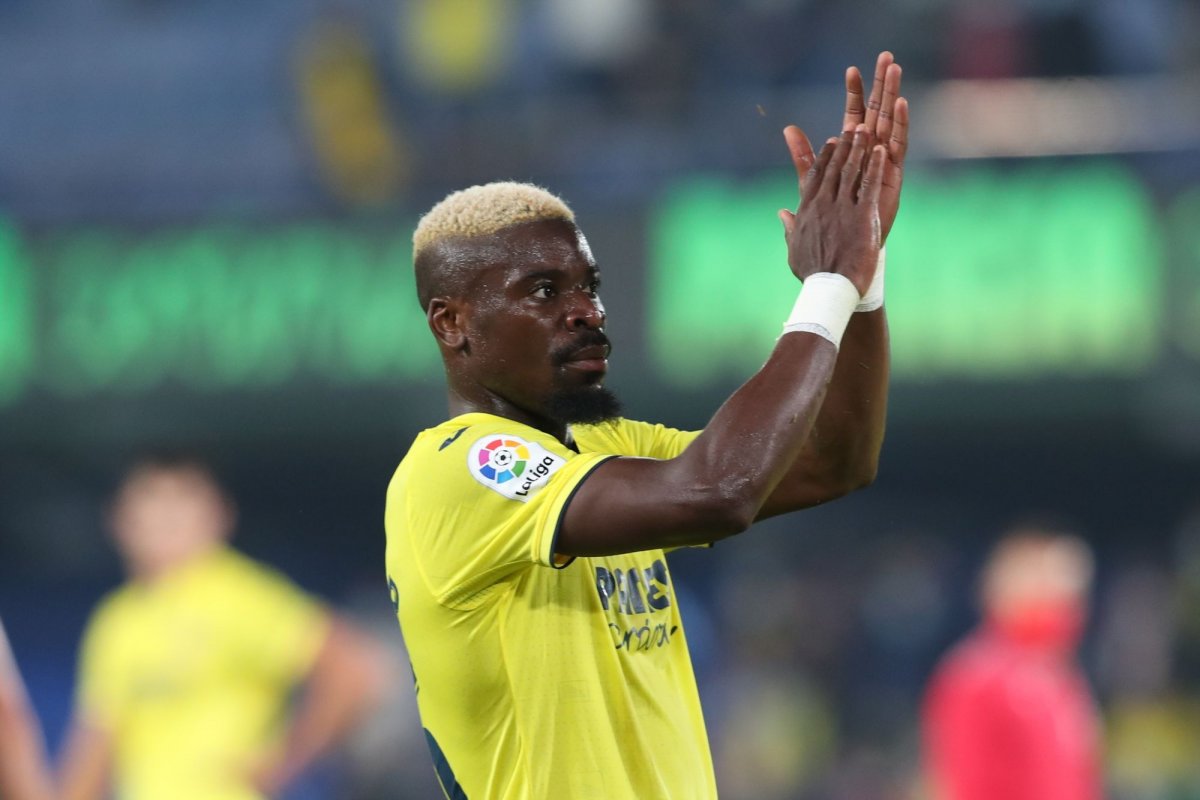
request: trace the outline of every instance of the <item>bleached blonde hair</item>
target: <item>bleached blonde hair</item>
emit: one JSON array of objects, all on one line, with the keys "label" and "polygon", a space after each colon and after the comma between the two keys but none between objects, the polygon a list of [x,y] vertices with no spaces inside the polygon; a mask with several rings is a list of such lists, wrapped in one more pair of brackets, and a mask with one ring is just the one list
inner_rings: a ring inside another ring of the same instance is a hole
[{"label": "bleached blonde hair", "polygon": [[431,209],[420,219],[413,236],[413,251],[414,261],[425,250],[443,240],[454,237],[470,237],[487,235],[521,223],[552,219],[574,222],[574,213],[563,200],[545,189],[532,184],[515,182],[494,182],[473,186],[450,194]]}]

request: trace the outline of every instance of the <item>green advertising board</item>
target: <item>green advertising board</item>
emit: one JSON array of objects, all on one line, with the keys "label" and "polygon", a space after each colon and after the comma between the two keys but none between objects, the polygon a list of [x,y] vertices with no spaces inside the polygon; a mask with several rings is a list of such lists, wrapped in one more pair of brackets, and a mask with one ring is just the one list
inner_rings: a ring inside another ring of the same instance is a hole
[{"label": "green advertising board", "polygon": [[[888,243],[887,303],[892,335],[894,373],[898,379],[1022,379],[1049,376],[1128,376],[1144,370],[1158,354],[1163,324],[1163,256],[1152,204],[1140,182],[1124,169],[1104,164],[1027,166],[1003,171],[979,167],[945,175],[911,174],[906,183],[901,214]],[[764,359],[795,297],[798,285],[789,272],[777,209],[795,202],[795,178],[782,175],[744,183],[718,178],[690,180],[667,194],[653,227],[649,340],[656,366],[670,381],[682,385],[700,385],[723,373],[744,374]]]}]

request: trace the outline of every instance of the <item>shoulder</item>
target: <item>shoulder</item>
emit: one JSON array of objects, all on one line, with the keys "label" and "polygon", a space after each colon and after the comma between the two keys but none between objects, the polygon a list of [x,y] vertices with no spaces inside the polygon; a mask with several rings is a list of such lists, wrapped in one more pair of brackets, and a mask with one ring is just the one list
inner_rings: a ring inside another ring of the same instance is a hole
[{"label": "shoulder", "polygon": [[111,590],[101,597],[92,610],[87,623],[87,628],[89,632],[112,629],[118,627],[129,618],[131,614],[139,605],[135,598],[135,594],[140,590],[131,581]]},{"label": "shoulder", "polygon": [[306,612],[323,606],[322,601],[311,595],[280,570],[231,548],[225,548],[213,556],[189,591],[195,601],[210,609],[214,614],[252,619],[263,613],[289,613],[293,610]]},{"label": "shoulder", "polygon": [[1011,673],[1011,658],[1005,649],[986,636],[976,633],[968,637],[951,649],[941,660],[935,674],[934,686],[939,693],[958,695],[968,695],[976,699],[982,699],[1003,690]]},{"label": "shoulder", "polygon": [[678,455],[698,436],[699,432],[683,431],[657,423],[620,418],[593,425],[572,426],[572,433],[581,452],[596,452],[635,457],[672,458]]},{"label": "shoulder", "polygon": [[437,505],[467,502],[496,495],[521,500],[578,455],[549,434],[514,421],[486,414],[466,414],[420,433],[394,474],[388,490],[388,504],[429,501]]},{"label": "shoulder", "polygon": [[144,606],[139,596],[144,590],[131,581],[108,592],[97,602],[89,616],[84,629],[83,638],[87,652],[110,651],[120,643],[135,640],[140,634],[141,622],[145,616],[139,612]]}]

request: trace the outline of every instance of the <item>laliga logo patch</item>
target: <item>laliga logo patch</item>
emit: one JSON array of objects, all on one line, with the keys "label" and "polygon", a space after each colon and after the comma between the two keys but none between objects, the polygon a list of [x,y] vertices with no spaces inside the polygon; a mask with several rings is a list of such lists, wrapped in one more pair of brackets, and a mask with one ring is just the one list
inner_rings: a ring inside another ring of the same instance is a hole
[{"label": "laliga logo patch", "polygon": [[483,437],[475,442],[468,452],[468,467],[473,477],[483,485],[508,498],[525,502],[545,484],[548,478],[567,462],[539,445],[511,435],[496,434]]},{"label": "laliga logo patch", "polygon": [[523,474],[527,467],[530,455],[527,446],[523,441],[509,438],[497,437],[486,443],[477,451],[478,471],[484,478],[499,484],[503,484]]}]

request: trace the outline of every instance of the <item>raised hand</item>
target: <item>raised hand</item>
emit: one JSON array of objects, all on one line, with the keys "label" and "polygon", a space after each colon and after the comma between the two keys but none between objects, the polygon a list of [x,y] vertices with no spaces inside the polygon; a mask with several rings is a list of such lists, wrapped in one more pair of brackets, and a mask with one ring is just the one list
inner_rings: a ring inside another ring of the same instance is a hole
[{"label": "raised hand", "polygon": [[[903,176],[903,170],[908,140],[909,112],[907,100],[899,95],[902,71],[890,52],[885,51],[878,56],[871,94],[865,105],[863,79],[857,67],[848,68],[846,74],[847,97],[842,130],[853,131],[862,123],[871,136],[871,145],[882,144],[886,149],[887,157],[884,166],[879,206],[882,238],[885,242],[897,215]],[[788,141],[794,159],[797,152]]]},{"label": "raised hand", "polygon": [[781,212],[785,227],[789,262],[794,274],[802,280],[817,272],[833,272],[846,276],[862,295],[870,284],[876,268],[881,241],[879,206],[887,151],[882,145],[868,146],[872,138],[863,123],[855,128],[827,141],[802,181],[802,201],[797,213]]}]

